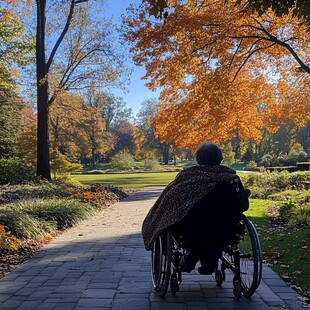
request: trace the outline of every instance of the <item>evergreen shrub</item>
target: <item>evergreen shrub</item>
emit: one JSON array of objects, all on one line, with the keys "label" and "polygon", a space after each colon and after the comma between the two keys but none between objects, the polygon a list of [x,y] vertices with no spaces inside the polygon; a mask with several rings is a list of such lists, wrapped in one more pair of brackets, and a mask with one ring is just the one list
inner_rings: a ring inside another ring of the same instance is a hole
[{"label": "evergreen shrub", "polygon": [[15,158],[4,158],[0,159],[0,185],[8,184],[12,184],[12,185],[28,183],[33,182],[35,183],[39,181],[38,177],[37,177],[33,168],[26,165],[22,160]]}]

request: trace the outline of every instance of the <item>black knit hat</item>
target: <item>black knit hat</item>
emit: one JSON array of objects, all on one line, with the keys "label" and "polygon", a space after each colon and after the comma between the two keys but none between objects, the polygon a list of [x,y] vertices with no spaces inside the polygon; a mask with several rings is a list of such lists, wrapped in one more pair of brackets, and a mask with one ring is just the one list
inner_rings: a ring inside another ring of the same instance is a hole
[{"label": "black knit hat", "polygon": [[196,151],[196,160],[199,165],[220,165],[220,164],[223,159],[222,152],[221,150],[215,143],[211,142],[205,142],[200,145]]}]

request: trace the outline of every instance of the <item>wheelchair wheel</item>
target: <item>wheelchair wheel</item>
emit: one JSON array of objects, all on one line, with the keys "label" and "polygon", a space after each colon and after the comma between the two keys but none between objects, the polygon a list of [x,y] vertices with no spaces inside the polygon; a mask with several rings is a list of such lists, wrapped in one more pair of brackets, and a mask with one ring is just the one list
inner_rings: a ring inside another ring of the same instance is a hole
[{"label": "wheelchair wheel", "polygon": [[215,270],[215,279],[218,287],[222,286],[221,285],[224,281],[224,273],[220,270],[216,269],[218,270]]},{"label": "wheelchair wheel", "polygon": [[151,256],[152,278],[153,286],[156,291],[159,295],[159,296],[164,297],[167,291],[169,284],[171,272],[172,245],[172,240],[171,231],[167,231],[158,237],[155,241],[153,245]]},{"label": "wheelchair wheel", "polygon": [[249,297],[253,295],[260,283],[262,274],[262,253],[259,238],[256,230],[254,226],[250,220],[246,216],[242,214],[240,224],[244,229],[244,234],[241,234],[238,246],[240,263],[240,275],[242,292],[245,297]]}]

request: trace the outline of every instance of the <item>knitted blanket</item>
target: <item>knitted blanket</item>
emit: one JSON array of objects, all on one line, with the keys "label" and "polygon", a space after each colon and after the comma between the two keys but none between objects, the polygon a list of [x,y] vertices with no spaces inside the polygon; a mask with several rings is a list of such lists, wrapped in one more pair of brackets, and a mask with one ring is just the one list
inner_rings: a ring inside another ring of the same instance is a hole
[{"label": "knitted blanket", "polygon": [[181,171],[173,181],[166,187],[150,210],[143,222],[142,228],[142,232],[144,243],[146,250],[151,250],[153,243],[158,236],[168,229],[168,228],[182,220],[187,214],[194,204],[212,190],[218,183],[233,180],[237,178],[239,181],[239,178],[234,170],[222,165],[217,166],[199,165]]}]

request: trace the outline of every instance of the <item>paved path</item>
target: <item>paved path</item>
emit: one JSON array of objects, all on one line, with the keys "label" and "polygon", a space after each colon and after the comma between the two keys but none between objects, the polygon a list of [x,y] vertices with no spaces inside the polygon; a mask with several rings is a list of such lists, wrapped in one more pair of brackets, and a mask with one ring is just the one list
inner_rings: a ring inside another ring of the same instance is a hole
[{"label": "paved path", "polygon": [[154,310],[166,310],[238,309],[250,310],[279,309],[290,309],[294,310],[303,309],[296,293],[290,288],[269,268],[264,268],[262,283],[251,299],[242,298],[239,302],[234,300],[232,292],[232,282],[228,272],[228,280],[218,289],[212,276],[204,276],[196,274],[184,274],[180,290],[175,297],[169,291],[164,299],[157,296],[152,289],[150,273],[150,254],[144,250],[140,231],[142,222],[149,209],[160,193],[163,188],[149,188],[141,191],[103,211],[95,217],[69,230],[55,239],[32,258],[0,281],[0,309],[45,309],[71,309]]}]

